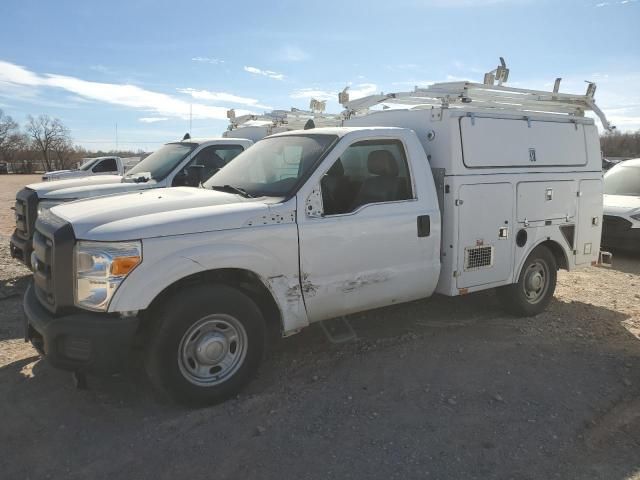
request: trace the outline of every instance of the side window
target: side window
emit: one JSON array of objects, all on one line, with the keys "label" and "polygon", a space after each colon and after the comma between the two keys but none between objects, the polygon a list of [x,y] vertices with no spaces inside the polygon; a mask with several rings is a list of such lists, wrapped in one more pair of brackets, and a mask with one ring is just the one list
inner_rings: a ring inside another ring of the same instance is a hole
[{"label": "side window", "polygon": [[92,170],[95,174],[96,173],[117,172],[117,168],[116,159],[111,158],[100,161]]},{"label": "side window", "polygon": [[366,204],[406,200],[412,198],[411,182],[405,152],[402,144],[399,140],[369,140],[355,143],[347,148],[340,158],[334,163],[321,180],[321,188],[325,215],[329,215],[349,213]]},{"label": "side window", "polygon": [[192,165],[201,165],[203,168],[201,180],[203,183],[207,180],[220,169],[226,165],[230,161],[243,151],[242,147],[238,145],[212,145],[201,150],[185,167],[185,168]]}]

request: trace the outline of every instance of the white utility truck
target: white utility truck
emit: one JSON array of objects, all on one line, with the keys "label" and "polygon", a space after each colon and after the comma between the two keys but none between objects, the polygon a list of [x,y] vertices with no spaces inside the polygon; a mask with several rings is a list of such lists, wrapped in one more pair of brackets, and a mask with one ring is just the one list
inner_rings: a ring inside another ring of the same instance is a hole
[{"label": "white utility truck", "polygon": [[58,204],[97,196],[112,195],[125,192],[176,186],[197,186],[241,152],[253,144],[251,140],[243,138],[209,138],[205,139],[187,139],[166,144],[137,164],[124,175],[104,175],[30,184],[17,193],[15,207],[16,227],[10,241],[10,251],[12,256],[29,266],[32,249],[32,240],[36,219],[39,214]]},{"label": "white utility truck", "polygon": [[[524,90],[495,85],[491,78],[481,85],[467,82],[440,84],[402,94],[377,95],[349,102],[343,93],[344,126],[285,132],[268,137],[240,155],[203,184],[203,188],[171,188],[158,192],[144,191],[56,206],[37,219],[33,253],[34,281],[24,295],[28,339],[57,367],[77,372],[111,372],[124,367],[134,344],[144,349],[145,366],[153,385],[183,402],[201,404],[216,402],[236,393],[259,366],[268,334],[291,335],[313,323],[365,310],[441,294],[455,296],[495,287],[508,310],[519,315],[534,315],[544,310],[554,294],[557,270],[589,266],[598,262],[602,215],[602,175],[598,133],[592,119],[583,116],[585,110],[595,110],[608,124],[593,102],[593,87],[586,96]],[[411,107],[370,113],[369,107],[396,103]]]},{"label": "white utility truck", "polygon": [[114,156],[105,156],[88,159],[77,169],[70,169],[45,172],[42,177],[42,181],[51,181],[76,178],[88,177],[100,175],[124,175],[126,170],[126,165],[120,157]]}]

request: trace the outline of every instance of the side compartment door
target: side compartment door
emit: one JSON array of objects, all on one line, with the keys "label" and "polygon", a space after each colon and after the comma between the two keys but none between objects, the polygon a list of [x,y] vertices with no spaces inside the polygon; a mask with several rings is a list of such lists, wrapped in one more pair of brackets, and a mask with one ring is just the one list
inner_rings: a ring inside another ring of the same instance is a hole
[{"label": "side compartment door", "polygon": [[575,261],[577,265],[587,264],[593,261],[597,260],[599,254],[602,228],[603,202],[602,198],[603,188],[602,180],[594,180],[580,180],[579,187],[577,230],[577,237],[575,245],[576,251]]},{"label": "side compartment door", "polygon": [[509,183],[495,183],[491,184],[462,185],[459,190],[458,201],[458,251],[457,288],[466,288],[505,281],[511,277],[513,258],[513,186]]},{"label": "side compartment door", "polygon": [[324,166],[326,172],[314,193],[321,212],[308,203],[310,197],[298,199],[305,209],[298,216],[300,251],[301,283],[309,320],[316,321],[391,304],[412,300],[430,295],[435,288],[439,274],[439,211],[434,191],[429,192],[434,197],[433,206],[424,198],[418,198],[413,175],[430,175],[425,161],[424,172],[412,172],[407,161],[406,148],[401,140],[388,139],[357,141],[350,144],[331,165]]}]

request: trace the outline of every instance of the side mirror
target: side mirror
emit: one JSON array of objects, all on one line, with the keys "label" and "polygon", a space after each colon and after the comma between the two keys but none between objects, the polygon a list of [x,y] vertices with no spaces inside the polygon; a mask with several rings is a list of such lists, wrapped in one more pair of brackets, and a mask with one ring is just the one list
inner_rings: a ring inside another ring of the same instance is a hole
[{"label": "side mirror", "polygon": [[324,215],[324,210],[322,198],[321,186],[317,185],[308,196],[305,203],[305,212],[308,217],[315,218],[322,218]]}]

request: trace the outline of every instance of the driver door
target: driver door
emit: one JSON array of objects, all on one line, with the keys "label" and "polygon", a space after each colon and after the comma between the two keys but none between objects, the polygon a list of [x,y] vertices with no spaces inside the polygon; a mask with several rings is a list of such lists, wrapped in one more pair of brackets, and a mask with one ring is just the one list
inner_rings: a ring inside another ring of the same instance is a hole
[{"label": "driver door", "polygon": [[[433,291],[439,274],[438,235],[432,235],[424,228],[420,231],[420,217],[428,217],[430,212],[419,199],[416,184],[406,156],[406,145],[399,139],[355,141],[348,146],[333,163],[324,166],[325,174],[311,195],[297,200],[304,203],[298,207],[301,283],[309,321],[313,322],[395,303],[403,302],[427,296]],[[438,220],[437,205],[432,205],[431,219]],[[320,203],[320,213],[314,204]]]}]

